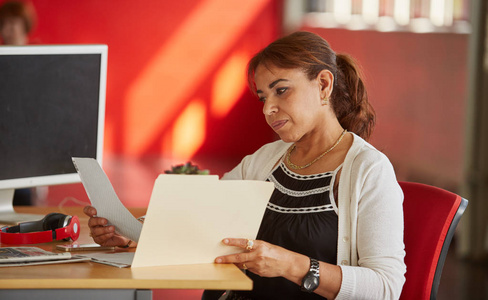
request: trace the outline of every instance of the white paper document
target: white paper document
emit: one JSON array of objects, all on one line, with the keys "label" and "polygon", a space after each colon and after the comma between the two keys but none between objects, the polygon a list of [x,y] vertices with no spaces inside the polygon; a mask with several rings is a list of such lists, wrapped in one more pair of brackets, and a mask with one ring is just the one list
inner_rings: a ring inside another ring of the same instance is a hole
[{"label": "white paper document", "polygon": [[131,268],[153,266],[190,264],[213,263],[217,256],[241,252],[241,248],[226,246],[221,243],[222,239],[229,237],[255,239],[268,202],[274,188],[273,183],[261,181],[233,180],[220,180],[214,175],[177,175],[163,174],[158,177],[155,183],[143,228]]},{"label": "white paper document", "polygon": [[49,251],[36,247],[2,247],[0,250],[0,267],[13,267],[22,266],[39,265],[52,264],[71,263],[84,261],[88,261],[91,259],[71,254],[67,252],[61,253],[57,253]]},{"label": "white paper document", "polygon": [[130,267],[134,256],[134,252],[121,252],[117,253],[93,253],[83,254],[82,256],[90,259],[94,262],[108,265],[116,267],[123,268]]},{"label": "white paper document", "polygon": [[97,209],[97,216],[106,218],[110,224],[115,226],[115,230],[122,235],[134,241],[138,241],[142,229],[142,225],[128,210],[121,202],[115,192],[113,187],[108,178],[99,164],[94,158],[73,158],[73,163],[79,174],[91,204]]}]

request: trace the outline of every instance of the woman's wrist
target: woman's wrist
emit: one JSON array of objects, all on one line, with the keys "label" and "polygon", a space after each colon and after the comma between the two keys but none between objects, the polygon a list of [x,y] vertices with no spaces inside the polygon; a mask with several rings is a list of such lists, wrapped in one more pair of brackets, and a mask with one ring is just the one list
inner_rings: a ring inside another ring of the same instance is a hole
[{"label": "woman's wrist", "polygon": [[284,277],[300,286],[303,278],[309,270],[310,264],[310,260],[307,256],[297,253],[292,253],[292,257],[287,261],[289,262],[288,267],[283,277]]}]

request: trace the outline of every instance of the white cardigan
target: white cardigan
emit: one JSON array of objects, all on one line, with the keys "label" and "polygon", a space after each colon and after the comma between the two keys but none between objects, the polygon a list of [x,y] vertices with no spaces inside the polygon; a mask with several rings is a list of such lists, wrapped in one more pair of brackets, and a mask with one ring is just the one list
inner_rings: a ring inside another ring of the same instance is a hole
[{"label": "white cardigan", "polygon": [[[337,264],[342,268],[342,281],[341,288],[336,299],[398,299],[405,281],[406,267],[404,263],[403,222],[403,193],[398,183],[392,166],[387,157],[357,135],[353,134],[354,141],[345,158],[339,182],[338,201],[338,217],[339,223]],[[225,174],[222,179],[233,180],[266,180],[275,165],[284,154],[291,144],[279,140],[265,145],[251,155],[246,156],[233,170]]]}]

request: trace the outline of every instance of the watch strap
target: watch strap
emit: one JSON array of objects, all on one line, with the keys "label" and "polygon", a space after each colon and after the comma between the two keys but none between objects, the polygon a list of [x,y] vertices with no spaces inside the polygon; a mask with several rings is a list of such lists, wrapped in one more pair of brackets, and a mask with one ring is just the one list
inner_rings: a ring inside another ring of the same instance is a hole
[{"label": "watch strap", "polygon": [[310,272],[313,272],[315,277],[319,277],[320,273],[319,272],[319,261],[313,258],[310,258]]}]

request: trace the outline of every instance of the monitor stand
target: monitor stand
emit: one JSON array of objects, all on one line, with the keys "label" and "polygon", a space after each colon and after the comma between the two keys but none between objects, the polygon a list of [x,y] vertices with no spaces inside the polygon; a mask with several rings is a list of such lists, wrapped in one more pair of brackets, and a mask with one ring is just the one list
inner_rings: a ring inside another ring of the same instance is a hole
[{"label": "monitor stand", "polygon": [[13,206],[13,198],[15,190],[13,189],[0,189],[0,224],[17,224],[21,222],[34,221],[40,220],[45,216],[43,215],[34,214],[18,213],[15,212]]}]

